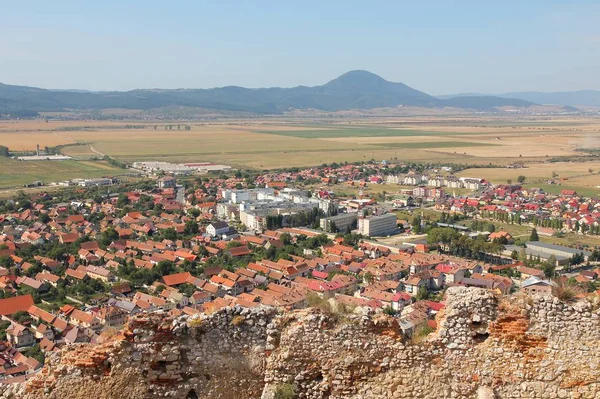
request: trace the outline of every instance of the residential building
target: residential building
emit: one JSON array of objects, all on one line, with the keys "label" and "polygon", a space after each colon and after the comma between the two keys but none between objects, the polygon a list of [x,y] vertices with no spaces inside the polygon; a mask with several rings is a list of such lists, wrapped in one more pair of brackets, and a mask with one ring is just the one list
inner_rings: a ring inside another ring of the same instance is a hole
[{"label": "residential building", "polygon": [[358,217],[357,213],[344,213],[324,218],[320,219],[320,226],[324,231],[329,232],[333,231],[336,232],[349,232],[352,228]]},{"label": "residential building", "polygon": [[397,231],[397,215],[390,213],[379,216],[373,216],[365,218],[359,218],[358,225],[359,233],[365,236],[385,236],[393,233]]}]

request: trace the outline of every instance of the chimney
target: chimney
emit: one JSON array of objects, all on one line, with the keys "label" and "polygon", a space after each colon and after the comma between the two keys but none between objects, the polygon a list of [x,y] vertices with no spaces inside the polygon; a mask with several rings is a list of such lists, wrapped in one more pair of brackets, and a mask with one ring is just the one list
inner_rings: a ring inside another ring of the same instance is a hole
[{"label": "chimney", "polygon": [[36,147],[36,155],[38,156],[40,155],[39,144],[37,144]]}]

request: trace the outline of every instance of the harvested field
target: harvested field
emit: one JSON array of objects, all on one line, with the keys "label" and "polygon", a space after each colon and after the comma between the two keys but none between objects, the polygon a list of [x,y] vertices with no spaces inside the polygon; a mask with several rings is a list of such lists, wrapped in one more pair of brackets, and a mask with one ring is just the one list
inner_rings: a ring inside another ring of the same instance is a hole
[{"label": "harvested field", "polygon": [[590,167],[600,171],[600,162],[556,163],[549,166],[543,162],[553,157],[583,155],[577,152],[578,148],[600,146],[600,118],[569,117],[429,116],[379,118],[326,118],[316,119],[278,116],[259,119],[226,119],[208,122],[66,121],[0,121],[0,142],[13,150],[33,150],[38,143],[40,147],[64,145],[63,152],[81,160],[99,157],[90,147],[100,153],[125,161],[158,160],[177,162],[211,161],[241,167],[270,169],[293,166],[307,166],[333,162],[396,159],[412,162],[445,162],[479,165],[508,165],[516,162],[531,163],[525,170],[504,169],[466,170],[461,175],[482,176],[496,181],[515,180],[520,173],[533,180],[549,177],[555,168],[560,177],[570,177],[569,183],[593,188],[595,177],[583,173]]}]

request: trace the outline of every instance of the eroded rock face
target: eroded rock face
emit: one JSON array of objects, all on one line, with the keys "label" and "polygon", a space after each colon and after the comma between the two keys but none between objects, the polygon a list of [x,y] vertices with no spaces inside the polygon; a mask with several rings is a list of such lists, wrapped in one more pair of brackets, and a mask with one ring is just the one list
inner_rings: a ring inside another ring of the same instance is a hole
[{"label": "eroded rock face", "polygon": [[359,309],[350,314],[324,314],[313,308],[282,314],[271,308],[246,309],[228,308],[207,316],[172,320],[160,315],[146,315],[135,317],[120,336],[106,344],[72,346],[51,357],[41,373],[25,383],[0,388],[1,396],[7,398],[243,398],[273,398],[277,390],[285,387],[294,389],[298,398],[528,398],[600,398],[600,326],[599,311],[586,300],[569,306],[551,298],[513,298],[500,300],[485,290],[452,287],[448,292],[447,305],[438,321],[440,327],[438,332],[417,343],[402,336],[395,320],[382,314],[370,314]]}]

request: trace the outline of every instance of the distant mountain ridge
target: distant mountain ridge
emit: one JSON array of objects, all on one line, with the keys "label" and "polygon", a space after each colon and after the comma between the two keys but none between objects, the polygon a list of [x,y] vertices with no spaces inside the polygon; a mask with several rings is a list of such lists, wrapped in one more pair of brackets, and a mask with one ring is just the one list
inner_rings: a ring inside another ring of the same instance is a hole
[{"label": "distant mountain ridge", "polygon": [[316,109],[326,111],[336,111],[358,109],[367,109],[406,106],[435,108],[452,107],[487,110],[505,106],[527,107],[535,103],[526,100],[489,96],[483,97],[475,96],[446,99],[440,99],[412,88],[402,83],[390,82],[373,73],[356,69],[346,73],[321,86],[299,86],[291,88],[258,88],[254,89],[232,86],[208,89],[141,89],[122,92],[116,91],[93,92],[76,90],[49,90],[32,87],[0,84],[0,113],[59,111],[72,109],[81,110],[97,110],[113,108],[148,110],[158,108],[172,106],[193,107],[220,110],[252,112],[262,114],[277,114],[293,109]]},{"label": "distant mountain ridge", "polygon": [[464,93],[460,94],[442,95],[436,97],[443,100],[462,97],[474,97],[489,96],[518,99],[535,103],[549,105],[549,104],[569,106],[600,106],[600,90],[579,90],[577,91],[553,92],[528,91],[526,92],[514,92],[498,94]]}]

